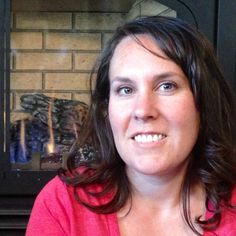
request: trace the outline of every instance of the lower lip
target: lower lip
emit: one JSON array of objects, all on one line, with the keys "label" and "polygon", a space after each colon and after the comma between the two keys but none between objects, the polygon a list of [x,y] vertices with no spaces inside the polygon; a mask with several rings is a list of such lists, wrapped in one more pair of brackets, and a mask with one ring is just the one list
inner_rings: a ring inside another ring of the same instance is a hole
[{"label": "lower lip", "polygon": [[162,145],[164,145],[162,144],[166,141],[166,137],[162,139],[154,142],[138,142],[133,139],[132,140],[135,146],[141,147],[144,148],[158,147]]}]

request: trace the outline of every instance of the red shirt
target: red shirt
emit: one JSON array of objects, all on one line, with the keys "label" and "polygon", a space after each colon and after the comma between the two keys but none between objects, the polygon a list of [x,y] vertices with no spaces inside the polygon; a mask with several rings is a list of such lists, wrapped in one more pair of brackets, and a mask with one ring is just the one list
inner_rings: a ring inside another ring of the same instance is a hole
[{"label": "red shirt", "polygon": [[[57,177],[56,177],[48,183],[39,194],[36,199],[27,228],[26,236],[94,236],[119,236],[119,229],[117,217],[115,213],[111,214],[96,214],[80,204],[75,200],[72,187],[66,185]],[[203,236],[210,236],[214,235],[225,236],[236,236],[236,215],[228,210],[223,212],[221,224],[218,229],[214,232],[216,234],[205,232]],[[86,195],[82,189],[79,190],[79,195],[91,203],[95,204],[104,203],[107,199],[98,200]],[[236,203],[236,189],[233,194],[232,202]],[[206,212],[206,217],[210,216],[210,212]]]}]

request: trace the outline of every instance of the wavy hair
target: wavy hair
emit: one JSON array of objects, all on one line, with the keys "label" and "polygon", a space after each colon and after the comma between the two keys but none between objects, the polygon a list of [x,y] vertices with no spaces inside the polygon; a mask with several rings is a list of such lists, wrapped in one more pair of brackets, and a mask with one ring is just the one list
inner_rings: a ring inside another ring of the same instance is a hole
[{"label": "wavy hair", "polygon": [[[131,196],[131,186],[125,170],[125,166],[116,149],[107,113],[109,98],[109,72],[110,62],[116,47],[122,39],[128,36],[132,37],[140,43],[135,35],[146,34],[151,36],[159,47],[169,59],[176,63],[183,71],[188,79],[200,117],[200,129],[198,138],[193,150],[182,188],[182,198],[184,218],[188,225],[196,234],[200,235],[196,229],[190,217],[190,207],[189,203],[191,187],[198,181],[204,186],[206,194],[206,208],[213,213],[211,219],[201,220],[201,216],[196,217],[196,222],[205,230],[215,229],[220,224],[222,206],[234,208],[230,203],[231,194],[236,182],[235,128],[235,104],[230,88],[223,76],[218,64],[212,47],[208,41],[199,31],[180,19],[156,16],[151,17],[143,17],[129,22],[118,28],[102,52],[95,67],[96,77],[96,83],[91,96],[91,104],[87,118],[81,131],[80,136],[68,160],[68,170],[59,170],[59,176],[64,182],[75,187],[82,187],[89,194],[99,197],[112,193],[111,199],[103,205],[94,206],[84,201],[75,193],[77,200],[94,212],[105,214],[115,212],[122,208]],[[75,153],[78,147],[89,143],[95,148],[94,157],[89,160],[80,160],[79,164],[75,164]],[[92,192],[90,186],[99,184],[104,187],[98,192]],[[209,209],[209,202],[213,207]]]}]

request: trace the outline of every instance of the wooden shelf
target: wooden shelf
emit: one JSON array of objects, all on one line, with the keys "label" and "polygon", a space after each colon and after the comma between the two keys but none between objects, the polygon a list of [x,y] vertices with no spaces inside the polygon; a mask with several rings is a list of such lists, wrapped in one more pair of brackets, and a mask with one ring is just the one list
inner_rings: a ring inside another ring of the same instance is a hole
[{"label": "wooden shelf", "polygon": [[118,0],[120,1],[114,0],[11,0],[11,5],[12,11],[64,11],[62,12],[67,11],[72,12],[70,11],[95,12],[128,12],[133,4],[134,4],[135,0]]}]

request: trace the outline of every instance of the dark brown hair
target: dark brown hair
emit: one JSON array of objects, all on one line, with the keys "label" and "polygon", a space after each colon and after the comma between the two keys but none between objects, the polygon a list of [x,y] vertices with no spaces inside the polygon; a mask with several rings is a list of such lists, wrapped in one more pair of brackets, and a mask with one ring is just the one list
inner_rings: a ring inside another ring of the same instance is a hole
[{"label": "dark brown hair", "polygon": [[[125,165],[118,153],[115,146],[112,133],[107,115],[107,107],[109,100],[109,70],[110,62],[116,47],[123,38],[140,34],[148,34],[154,39],[156,43],[169,59],[176,63],[183,71],[188,79],[200,116],[200,129],[198,139],[194,147],[182,189],[182,195],[184,218],[192,230],[199,235],[190,218],[189,196],[191,187],[194,183],[199,182],[204,186],[206,193],[206,208],[210,201],[213,206],[213,216],[208,220],[200,220],[200,216],[195,221],[204,229],[216,228],[220,222],[221,216],[221,205],[232,207],[229,203],[232,191],[236,182],[235,130],[235,104],[229,86],[223,76],[215,57],[213,49],[206,38],[198,31],[180,19],[155,16],[151,17],[143,17],[127,23],[117,29],[113,36],[106,46],[97,62],[96,68],[96,84],[91,97],[91,104],[88,117],[81,132],[80,137],[68,161],[68,171],[62,170],[58,174],[64,182],[75,187],[82,187],[90,194],[100,197],[113,192],[111,200],[106,204],[98,206],[93,206],[76,196],[79,202],[93,211],[100,213],[111,213],[120,210],[130,197],[130,184],[125,171]],[[79,164],[75,164],[75,154],[78,146],[91,145],[95,148],[94,156],[88,160],[79,160]],[[95,193],[89,191],[87,187],[95,184],[100,184],[104,187],[101,192]],[[84,166],[83,171],[78,172],[78,166]]]}]

